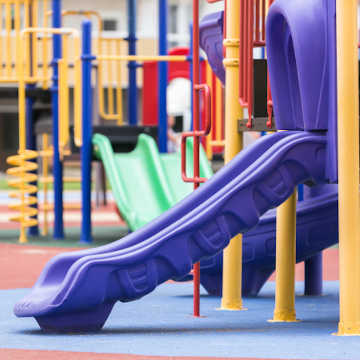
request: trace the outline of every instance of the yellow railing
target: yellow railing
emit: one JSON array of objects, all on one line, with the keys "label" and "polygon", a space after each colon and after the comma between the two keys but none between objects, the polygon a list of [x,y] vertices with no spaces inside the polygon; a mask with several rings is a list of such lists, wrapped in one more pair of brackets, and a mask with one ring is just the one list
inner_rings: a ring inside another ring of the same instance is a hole
[{"label": "yellow railing", "polygon": [[[59,69],[59,102],[62,106],[59,106],[59,139],[60,153],[63,153],[64,149],[69,142],[70,138],[70,86],[69,88],[70,81],[69,70],[70,70],[69,41],[69,37],[63,37],[63,48],[62,59],[58,61]],[[74,97],[74,141],[77,146],[81,146],[82,108],[81,81],[82,83],[81,70],[80,45],[80,41],[79,37],[74,36],[73,41],[75,49],[75,59],[73,60],[74,68],[74,81],[73,85]]]},{"label": "yellow railing", "polygon": [[[121,68],[121,62],[109,60],[105,62],[100,54],[105,54],[109,56],[118,56],[121,52],[121,47],[123,40],[118,38],[101,38],[99,43],[98,70],[98,75],[97,82],[98,86],[99,108],[99,115],[105,120],[115,120],[118,125],[122,125],[123,121],[122,83]],[[105,103],[105,93],[107,100],[107,107]]]},{"label": "yellow railing", "polygon": [[[104,61],[99,60],[98,65],[98,73],[97,84],[99,103],[99,115],[105,120],[116,121],[117,125],[122,125],[123,121],[122,81],[121,72],[122,70],[120,64],[112,61],[102,62]],[[96,55],[104,54],[107,55],[119,55],[121,52],[121,47],[124,39],[119,38],[111,38],[102,36],[103,25],[101,16],[97,11],[71,10],[64,10],[62,14],[63,19],[70,16],[79,16],[88,18],[90,20],[94,19],[97,24],[98,35],[95,41],[95,47],[93,51]],[[79,136],[75,135],[75,143],[79,146]],[[80,114],[75,114],[75,121],[80,118]],[[51,11],[49,11],[47,15],[51,15]],[[82,129],[79,125],[77,128]]]},{"label": "yellow railing", "polygon": [[21,31],[25,28],[43,26],[47,27],[46,18],[40,15],[49,8],[49,0],[0,0],[0,83],[17,83],[19,76],[19,62],[20,48],[25,47],[27,53],[31,54],[31,61],[26,63],[25,77],[29,76],[34,80],[39,78],[40,67],[45,73],[49,67],[47,58],[41,59],[43,63],[41,65],[38,56],[39,47],[41,47],[42,40],[35,36],[31,36],[27,39],[21,39]]},{"label": "yellow railing", "polygon": [[96,40],[96,48],[94,49],[94,53],[96,54],[100,53],[102,37],[103,23],[101,16],[98,11],[88,10],[65,10],[61,13],[63,18],[71,16],[80,16],[88,18],[90,20],[95,19],[97,23],[98,31],[98,36]]},{"label": "yellow railing", "polygon": [[[49,158],[53,155],[53,151],[48,138],[44,138],[44,149],[38,153],[26,149],[25,138],[25,89],[27,84],[36,84],[45,89],[49,89],[52,75],[51,57],[52,34],[62,34],[62,47],[63,55],[59,62],[59,142],[61,158],[68,152],[67,147],[70,137],[69,131],[70,125],[70,87],[74,88],[74,141],[77,146],[81,146],[81,133],[82,119],[80,39],[79,32],[72,29],[51,29],[50,0],[0,0],[0,83],[11,83],[19,86],[19,150],[17,155],[8,158],[8,163],[15,167],[8,169],[8,174],[13,177],[9,182],[10,186],[16,188],[9,196],[19,199],[19,203],[9,206],[13,209],[18,211],[19,215],[13,216],[11,220],[20,222],[21,226],[20,242],[26,242],[26,228],[37,225],[37,211],[35,207],[37,200],[33,194],[37,193],[37,188],[34,184],[38,178],[32,173],[38,168],[34,160],[39,154],[44,162],[43,167],[47,169],[39,181],[43,183],[44,197],[47,198],[48,186],[54,180],[48,173]],[[102,82],[102,94],[115,92],[115,98],[108,97],[110,101],[109,105],[105,107],[103,95],[101,110],[104,118],[114,118],[118,124],[122,124],[122,103],[121,76],[119,68],[115,82],[112,78],[114,74],[112,65],[107,64],[107,68],[99,70],[108,82],[107,86]],[[62,18],[79,15],[97,21],[98,35],[95,40],[94,53],[103,53],[107,55],[116,55],[120,53],[122,39],[102,38],[102,19],[96,11],[80,11],[66,10],[62,12]],[[43,206],[44,214],[44,232],[47,233],[47,215],[52,206],[46,201]],[[74,179],[64,178],[64,181],[74,181]]]},{"label": "yellow railing", "polygon": [[[21,32],[22,28],[39,27],[50,28],[52,13],[49,0],[0,0],[0,83],[17,83],[19,79],[19,48],[23,46],[30,59],[25,66],[25,79],[28,84],[40,84],[44,89],[48,89],[50,84],[52,71],[50,46],[52,41],[49,34],[29,34],[21,41]],[[120,126],[123,122],[122,81],[120,64],[113,61],[99,61],[98,70],[99,114],[104,120],[115,120]],[[123,40],[119,38],[102,38],[102,19],[98,11],[64,10],[62,14],[63,19],[72,16],[80,16],[95,20],[98,35],[95,41],[94,54],[119,55],[121,51]],[[75,69],[74,76],[65,70],[61,64],[60,66],[70,82],[78,85],[81,74],[79,61],[74,63],[68,63],[71,69]],[[73,37],[74,45],[69,49],[75,49],[75,56],[78,57],[80,50],[80,37]],[[74,118],[80,124],[75,128],[81,132],[81,111],[76,106]],[[80,133],[75,132],[75,143],[80,146]],[[76,98],[81,102],[81,92],[74,89]],[[65,97],[62,101],[67,102],[65,93]],[[67,141],[63,136],[62,141]],[[62,49],[66,52],[66,46]]]},{"label": "yellow railing", "polygon": [[213,155],[213,147],[223,147],[225,144],[223,130],[224,125],[223,122],[224,119],[223,114],[222,87],[221,82],[218,78],[214,76],[213,72],[207,61],[206,63],[206,82],[210,88],[213,95],[214,93],[215,102],[212,102],[212,114],[214,114],[214,118],[215,120],[211,129],[209,136],[206,137],[206,152],[209,159],[211,159]]},{"label": "yellow railing", "polygon": [[[38,223],[35,217],[38,211],[33,205],[37,204],[37,199],[34,195],[37,191],[37,186],[33,184],[37,181],[37,176],[32,172],[37,169],[37,165],[33,160],[37,158],[38,154],[37,152],[26,149],[26,85],[32,83],[49,79],[43,77],[44,75],[29,73],[28,61],[26,60],[31,59],[28,46],[17,48],[18,58],[17,73],[19,92],[19,149],[17,155],[11,156],[7,159],[8,164],[16,167],[8,169],[7,174],[13,177],[9,181],[9,185],[17,190],[10,193],[10,197],[15,198],[19,200],[16,204],[10,205],[10,208],[18,211],[18,214],[10,218],[11,221],[15,221],[20,223],[20,242],[27,242],[26,233],[26,228],[34,226]],[[64,152],[65,140],[69,138],[69,128],[68,124],[69,108],[68,94],[69,88],[62,78],[67,79],[68,63],[68,58],[62,58],[59,62],[61,69],[61,74],[59,94],[59,107],[64,113],[60,112],[60,125],[62,152]],[[57,34],[62,35],[64,45],[67,46],[68,36],[78,37],[78,32],[72,29],[34,28],[28,28],[21,31],[20,36],[20,43],[25,43],[26,38],[35,38],[37,34]],[[79,103],[74,106],[81,106]],[[79,86],[82,84],[75,84]]]},{"label": "yellow railing", "polygon": [[[119,125],[123,124],[122,113],[121,77],[121,63],[125,61],[135,61],[139,62],[152,61],[181,62],[187,61],[187,56],[165,56],[129,55],[104,55],[107,53],[111,52],[110,47],[111,42],[115,43],[116,54],[120,52],[121,39],[101,39],[102,45],[106,44],[107,48],[105,54],[98,55],[97,58],[99,66],[98,79],[99,105],[99,110],[100,116],[106,120],[116,120]],[[104,84],[104,75],[105,69],[107,72],[107,85]],[[105,92],[107,92],[107,108],[105,105]],[[107,68],[104,64],[108,64]],[[115,96],[116,103],[114,100]]]}]

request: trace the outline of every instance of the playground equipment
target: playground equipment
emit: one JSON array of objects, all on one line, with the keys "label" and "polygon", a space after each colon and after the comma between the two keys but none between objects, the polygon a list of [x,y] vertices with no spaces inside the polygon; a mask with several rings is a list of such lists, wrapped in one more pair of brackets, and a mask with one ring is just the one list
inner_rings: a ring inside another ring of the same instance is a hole
[{"label": "playground equipment", "polygon": [[[15,306],[16,316],[34,316],[43,330],[76,331],[98,330],[103,326],[115,302],[135,300],[149,293],[166,280],[186,276],[193,264],[217,254],[226,247],[224,258],[222,305],[224,309],[242,309],[242,282],[243,238],[237,234],[247,232],[256,226],[260,218],[268,209],[281,205],[277,212],[276,238],[276,267],[278,278],[273,321],[296,322],[294,280],[296,227],[295,186],[302,183],[321,184],[332,182],[339,184],[340,297],[339,335],[360,335],[360,314],[358,301],[360,277],[357,253],[359,246],[359,167],[357,23],[357,1],[276,0],[269,9],[266,28],[268,59],[272,98],[267,99],[268,115],[267,127],[272,126],[272,105],[275,113],[276,128],[283,131],[263,137],[250,147],[238,153],[242,146],[242,139],[238,132],[238,121],[243,116],[239,98],[243,95],[242,106],[251,106],[252,102],[251,84],[239,89],[239,64],[249,70],[249,50],[258,40],[263,46],[264,26],[262,21],[255,20],[256,33],[246,27],[245,35],[240,34],[239,15],[255,12],[259,17],[267,8],[258,1],[239,1],[226,0],[225,67],[225,158],[227,165],[193,193],[156,219],[121,240],[107,246],[58,256],[48,263],[30,294]],[[299,231],[304,230],[298,241],[298,260],[304,259],[336,241],[336,196],[332,194],[304,201],[299,207]],[[183,179],[193,182],[196,189],[205,179],[200,177],[198,160],[199,138],[209,133],[210,123],[208,115],[202,131],[199,125],[199,105],[200,91],[204,92],[205,108],[209,116],[210,89],[199,82],[199,42],[198,1],[194,0],[193,52],[194,132],[184,134],[182,148],[185,156],[185,138],[194,137],[194,172],[191,179],[186,173],[186,158],[182,161]],[[245,274],[249,293],[256,293],[272,269],[257,267],[256,260],[263,260],[269,250],[274,251],[275,213],[269,213],[252,233],[260,242],[251,247],[244,247],[245,270],[256,270]],[[90,46],[83,48],[87,61],[83,69],[84,86],[90,91]],[[198,288],[199,274],[197,266],[194,270],[195,296],[194,314],[199,315]],[[326,229],[323,239],[313,229],[314,221]],[[257,120],[250,115],[253,109],[249,109],[248,129],[257,128]],[[90,43],[90,22],[84,25],[86,44]],[[263,227],[271,234],[271,242],[259,237]],[[239,51],[241,35],[248,41]],[[89,119],[89,109],[85,107],[84,120]],[[254,250],[266,251],[261,256],[255,255]],[[253,243],[250,231],[246,244]],[[334,227],[329,230],[330,222]]]},{"label": "playground equipment", "polygon": [[[17,192],[13,192],[9,195],[20,200],[18,204],[12,205],[12,208],[19,211],[21,214],[11,218],[11,220],[20,222],[20,242],[26,242],[26,236],[25,231],[27,227],[37,226],[37,220],[33,217],[37,215],[37,209],[32,206],[37,204],[37,199],[33,196],[37,191],[37,187],[32,183],[36,182],[37,178],[35,174],[30,173],[37,169],[36,163],[28,161],[37,158],[37,152],[26,149],[26,84],[42,81],[46,82],[47,71],[41,76],[38,72],[33,70],[37,67],[26,66],[24,59],[30,56],[30,46],[26,52],[21,45],[17,50],[17,54],[19,57],[16,67],[19,84],[19,150],[18,155],[12,156],[8,159],[8,163],[17,167],[8,170],[8,174],[20,178],[17,180],[12,180],[8,183],[20,190]],[[60,73],[63,79],[59,86],[60,90],[61,109],[60,116],[63,122],[60,132],[60,149],[63,154],[64,143],[68,141],[67,131],[63,131],[69,126],[68,120],[69,104],[68,100],[67,77],[68,59],[66,57],[59,59],[60,69]],[[26,43],[38,33],[63,35],[64,45],[65,50],[68,46],[68,37],[76,35],[76,31],[69,29],[27,28],[22,31],[19,38],[21,43]],[[75,84],[75,95],[78,91]]]},{"label": "playground equipment", "polygon": [[[170,278],[184,276],[191,270],[191,265],[201,259],[215,254],[226,246],[231,238],[239,232],[252,228],[266,210],[283,202],[292,193],[294,185],[310,178],[316,181],[324,180],[324,161],[326,142],[326,136],[302,132],[283,132],[265,137],[238,155],[236,159],[222,169],[197,190],[160,217],[122,240],[107,246],[79,252],[61,255],[48,264],[30,295],[16,305],[15,312],[18,316],[34,316],[42,328],[56,330],[74,330],[97,329],[102,327],[116,300],[128,301],[139,298],[150,292],[158,285]],[[244,200],[248,201],[246,208],[240,205]],[[51,290],[47,285],[50,280],[52,284]],[[112,280],[111,273],[117,278]],[[95,284],[97,291],[92,290]],[[290,173],[289,169],[297,169]],[[259,196],[253,197],[254,192]]]},{"label": "playground equipment", "polygon": [[[10,51],[6,52],[3,66],[5,70],[0,76],[0,82],[18,84],[22,94],[19,102],[22,107],[19,116],[21,124],[20,130],[23,149],[19,155],[9,158],[9,164],[19,167],[9,170],[9,175],[18,176],[20,180],[11,180],[10,185],[21,189],[17,192],[10,194],[21,201],[12,207],[21,213],[13,219],[21,222],[21,241],[26,242],[25,229],[30,228],[30,235],[37,235],[37,211],[44,211],[44,235],[48,230],[48,212],[54,209],[54,238],[64,237],[63,224],[63,209],[74,208],[74,204],[63,204],[63,182],[82,181],[82,211],[84,224],[82,226],[82,241],[87,242],[91,241],[90,171],[92,126],[83,127],[83,123],[87,124],[92,122],[93,110],[95,103],[92,99],[92,84],[83,84],[81,66],[85,66],[87,60],[91,62],[91,68],[96,70],[96,78],[99,115],[102,119],[114,121],[119,125],[123,125],[122,85],[121,70],[122,63],[129,62],[129,76],[133,81],[136,68],[144,61],[144,68],[149,68],[150,63],[167,62],[182,64],[182,72],[173,75],[189,77],[189,55],[177,55],[172,53],[158,57],[137,55],[133,48],[136,41],[134,33],[134,25],[131,19],[128,39],[105,38],[102,33],[102,19],[96,11],[61,10],[61,0],[50,1],[7,1],[1,4],[0,11],[5,12],[5,30],[0,39],[2,44],[7,44]],[[29,88],[46,92],[52,91],[53,124],[36,124],[37,132],[41,134],[43,149],[38,149],[35,142],[34,120],[32,116],[32,99]],[[87,18],[97,29],[97,37],[88,39],[89,44],[82,44],[83,50],[81,54],[79,33],[75,30],[56,30],[69,16]],[[64,161],[68,155],[79,150],[87,156],[82,156],[82,166],[83,172],[81,178],[63,177]],[[163,144],[167,137],[167,121],[159,120],[164,128],[159,130],[159,142]],[[44,203],[37,206],[37,182],[43,183]],[[94,45],[94,59],[85,59],[84,45]],[[133,84],[129,82],[129,107],[137,102]],[[36,177],[37,168],[35,162],[24,160],[32,160],[41,156],[42,176]],[[24,64],[19,61],[22,37],[26,40]],[[48,191],[50,183],[54,183],[54,205],[49,203]],[[124,40],[129,42],[129,55],[121,55]],[[129,124],[136,124],[137,113],[129,111]],[[73,87],[74,105],[74,113],[70,115],[71,89]],[[54,176],[49,175],[49,160],[52,156]],[[21,85],[20,71],[24,67],[25,74],[24,86]],[[132,15],[135,11],[133,1],[129,1],[129,11]],[[14,30],[8,18],[10,13],[14,13]],[[164,86],[159,77],[159,91],[163,92]],[[72,127],[71,116],[74,120],[73,134],[68,130]],[[53,147],[49,142],[49,135],[53,135]],[[71,45],[68,39],[67,31],[71,32]],[[208,153],[213,145],[209,144],[207,148]],[[102,131],[98,126],[94,131]],[[29,28],[33,32],[28,36]],[[48,27],[52,19],[52,27]],[[54,36],[52,41],[48,36]],[[26,111],[26,126],[24,115]],[[53,86],[49,88],[52,80]]]}]

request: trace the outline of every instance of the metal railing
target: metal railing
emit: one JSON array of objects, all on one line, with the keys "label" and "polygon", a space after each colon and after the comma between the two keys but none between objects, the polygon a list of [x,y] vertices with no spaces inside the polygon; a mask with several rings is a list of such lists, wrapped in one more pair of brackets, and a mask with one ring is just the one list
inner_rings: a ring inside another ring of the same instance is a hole
[{"label": "metal railing", "polygon": [[[247,127],[252,128],[254,98],[254,73],[253,56],[254,48],[261,47],[265,47],[265,40],[266,36],[265,21],[268,6],[272,4],[273,0],[259,0],[244,0],[240,2],[240,32],[239,55],[239,80],[240,84],[239,91],[239,100],[242,107],[248,109],[248,118]],[[268,79],[268,96],[267,107],[269,119],[267,126],[271,128],[272,122],[272,103],[269,82],[269,77]]]},{"label": "metal railing", "polygon": [[[10,197],[18,199],[18,202],[9,206],[19,213],[9,219],[20,223],[20,242],[26,242],[26,228],[32,227],[38,224],[36,217],[38,210],[33,206],[37,204],[37,197],[33,195],[36,194],[38,190],[36,183],[38,178],[34,173],[37,169],[37,164],[33,161],[39,156],[38,152],[27,149],[26,140],[26,86],[36,82],[49,81],[48,75],[33,73],[28,65],[34,54],[30,47],[19,47],[18,50],[16,79],[19,89],[19,95],[18,99],[19,107],[19,149],[17,154],[9,157],[6,162],[14,167],[7,169],[7,174],[11,176],[9,183],[10,186],[16,189],[10,193]],[[69,102],[68,69],[69,59],[67,56],[68,52],[65,50],[63,58],[59,59],[60,77],[59,86],[60,120],[59,124],[60,140],[60,151],[63,155],[66,146],[69,140]],[[25,43],[27,39],[36,38],[37,34],[52,35],[56,34],[62,36],[63,46],[68,47],[69,43],[68,41],[69,37],[79,38],[79,34],[76,30],[63,28],[60,29],[35,27],[22,30],[19,35],[20,43]],[[46,149],[47,153],[42,155],[47,157],[51,156],[49,149]],[[42,179],[46,183],[50,183],[49,179]],[[81,76],[80,83],[74,85],[81,87]],[[81,107],[80,102],[74,105]],[[79,124],[75,123],[75,127]]]}]

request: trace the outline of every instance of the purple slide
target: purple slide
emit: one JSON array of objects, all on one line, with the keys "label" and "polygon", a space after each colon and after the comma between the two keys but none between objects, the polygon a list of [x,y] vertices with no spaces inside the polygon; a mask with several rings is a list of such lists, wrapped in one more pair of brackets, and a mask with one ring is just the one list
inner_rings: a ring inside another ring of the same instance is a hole
[{"label": "purple slide", "polygon": [[243,151],[204,185],[154,221],[117,242],[98,248],[64,254],[55,257],[47,264],[31,292],[21,301],[15,305],[14,313],[20,317],[35,317],[41,327],[46,330],[65,331],[87,331],[101,329],[116,301],[127,302],[141,298],[169,279],[184,276],[189,273],[194,263],[219,253],[236,234],[246,232],[256,226],[261,215],[271,208],[278,206],[289,197],[296,185],[305,181],[320,183],[326,181],[325,170],[327,141],[325,133],[319,132],[315,133],[291,131],[265,136]]},{"label": "purple slide", "polygon": [[[266,39],[269,70],[276,124],[278,129],[289,130],[326,131],[327,144],[325,162],[326,179],[333,183],[337,183],[337,162],[336,55],[336,4],[335,0],[276,0],[269,9],[266,27]],[[337,242],[338,238],[337,185],[326,185],[333,189],[331,193],[321,195],[312,200],[307,200],[298,204],[297,215],[297,262],[303,261]],[[243,295],[256,295],[275,268],[275,211],[270,211],[260,221],[257,227],[246,233],[243,242]],[[201,22],[200,45],[207,55],[209,63],[217,76],[225,83],[222,46],[223,36],[223,13],[220,12],[204,16]],[[222,253],[201,262],[201,282],[210,294],[220,295],[222,282]]]},{"label": "purple slide", "polygon": [[[320,195],[314,198],[299,202],[297,206],[296,261],[301,262],[338,242],[338,210],[337,185],[325,185],[326,193]],[[275,269],[276,229],[276,209],[272,209],[263,216],[256,227],[244,234],[243,243],[243,275],[242,290],[244,296],[256,296],[264,284]],[[201,261],[201,283],[210,294],[220,296],[222,289],[222,252],[214,257]]]}]

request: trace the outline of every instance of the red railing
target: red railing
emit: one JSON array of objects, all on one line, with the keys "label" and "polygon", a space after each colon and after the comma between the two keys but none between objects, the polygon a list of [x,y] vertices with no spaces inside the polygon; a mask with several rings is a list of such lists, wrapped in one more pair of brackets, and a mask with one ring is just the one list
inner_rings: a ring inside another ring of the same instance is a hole
[{"label": "red railing", "polygon": [[[199,0],[193,0],[193,52],[192,56],[193,78],[193,131],[184,133],[183,132],[181,142],[182,170],[182,177],[185,182],[193,182],[195,191],[206,179],[200,177],[199,155],[200,149],[200,141],[201,137],[205,136],[210,132],[211,126],[211,94],[209,86],[206,84],[200,84],[200,67],[199,44]],[[200,315],[200,263],[195,263],[193,269],[193,279],[194,295],[193,310],[194,316],[199,317]],[[194,158],[193,162],[194,166],[192,179],[186,175],[186,140],[189,136],[194,138],[194,150],[193,154]],[[200,92],[203,92],[204,96],[204,105],[205,123],[204,130],[200,130]]]},{"label": "red railing", "polygon": [[[200,138],[206,136],[210,133],[211,129],[211,92],[210,87],[206,84],[195,84],[194,87],[196,92],[202,92],[204,97],[204,110],[205,125],[203,130],[195,130],[191,132],[183,132],[181,140],[181,168],[182,178],[184,182],[192,183],[197,184],[203,183],[208,179],[204,178],[201,178],[199,174],[196,175],[194,170],[194,177],[188,177],[186,173],[186,139],[189,137]],[[194,153],[194,162],[200,160]],[[194,145],[194,150],[198,150]]]},{"label": "red railing", "polygon": [[[253,126],[252,120],[253,116],[254,95],[253,94],[254,89],[253,78],[254,74],[253,55],[254,48],[261,47],[265,47],[265,42],[266,34],[265,30],[266,8],[266,0],[242,0],[240,3],[240,33],[239,56],[239,100],[242,107],[248,109],[248,118],[247,127],[250,128]],[[268,78],[268,112],[269,120],[266,125],[271,128],[272,120],[272,102],[270,88]],[[273,0],[269,0],[269,4],[270,6]]]}]

